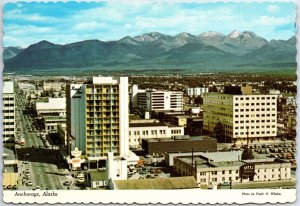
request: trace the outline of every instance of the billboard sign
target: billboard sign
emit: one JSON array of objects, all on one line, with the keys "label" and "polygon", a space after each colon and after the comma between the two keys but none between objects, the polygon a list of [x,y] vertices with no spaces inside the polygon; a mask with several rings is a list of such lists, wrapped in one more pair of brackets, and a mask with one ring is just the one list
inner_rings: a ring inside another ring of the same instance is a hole
[{"label": "billboard sign", "polygon": [[250,163],[249,163],[242,165],[240,168],[240,173],[241,177],[243,177],[248,176],[248,177],[256,175],[255,174],[255,165]]}]

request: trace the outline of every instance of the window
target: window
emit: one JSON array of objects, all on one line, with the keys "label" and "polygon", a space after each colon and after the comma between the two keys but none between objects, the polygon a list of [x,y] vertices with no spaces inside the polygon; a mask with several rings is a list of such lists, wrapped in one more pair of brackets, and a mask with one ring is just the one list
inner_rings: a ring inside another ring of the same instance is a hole
[{"label": "window", "polygon": [[225,174],[225,171],[223,169],[222,174]]},{"label": "window", "polygon": [[229,174],[232,174],[232,170],[229,170]]},{"label": "window", "polygon": [[212,171],[211,174],[213,175],[217,175],[217,171]]},{"label": "window", "polygon": [[212,181],[215,182],[217,181],[217,178],[212,178]]},{"label": "window", "polygon": [[206,180],[205,178],[201,178],[200,181],[201,182],[203,183],[207,181]]},{"label": "window", "polygon": [[206,172],[200,172],[200,176],[205,176],[206,174]]}]

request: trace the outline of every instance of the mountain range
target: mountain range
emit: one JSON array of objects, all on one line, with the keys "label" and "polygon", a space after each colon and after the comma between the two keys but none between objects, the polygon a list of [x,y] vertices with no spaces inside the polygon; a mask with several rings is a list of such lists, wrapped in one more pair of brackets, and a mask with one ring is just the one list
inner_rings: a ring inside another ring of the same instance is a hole
[{"label": "mountain range", "polygon": [[194,35],[187,33],[183,33],[173,36],[163,34],[156,32],[148,33],[134,37],[127,36],[117,41],[111,41],[89,40],[63,45],[56,44],[43,40],[24,49],[17,47],[10,47],[4,48],[4,55],[5,71],[13,72],[24,71],[48,71],[60,69],[71,70],[123,70],[134,69],[132,70],[155,69],[183,69],[189,71],[209,71],[240,70],[270,68],[284,68],[289,67],[296,68],[296,39],[294,36],[287,40],[274,40],[268,41],[252,32],[248,31],[234,31],[226,35],[215,32],[206,32],[199,35]]}]

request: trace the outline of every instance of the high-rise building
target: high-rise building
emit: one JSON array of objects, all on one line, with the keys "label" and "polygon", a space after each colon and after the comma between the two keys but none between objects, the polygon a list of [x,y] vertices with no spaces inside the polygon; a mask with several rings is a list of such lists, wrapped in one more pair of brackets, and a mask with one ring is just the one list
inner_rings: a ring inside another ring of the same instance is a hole
[{"label": "high-rise building", "polygon": [[13,147],[15,142],[15,102],[14,83],[11,81],[4,81],[3,90],[3,135],[4,147]]},{"label": "high-rise building", "polygon": [[113,156],[126,156],[129,150],[128,139],[129,116],[128,111],[128,77],[93,77],[91,82],[84,84],[73,84],[67,85],[67,135],[75,139],[75,147],[78,147],[86,157],[107,157],[109,152],[113,152]]},{"label": "high-rise building", "polygon": [[183,92],[179,91],[160,91],[152,89],[153,90],[140,90],[137,85],[133,85],[131,88],[131,97],[130,99],[133,106],[133,107],[142,109],[146,111],[161,111],[168,110],[181,111],[183,108]]},{"label": "high-rise building", "polygon": [[[266,141],[273,140],[277,135],[277,95],[247,95],[239,94],[241,95],[216,93],[204,93],[203,102],[204,129],[214,135],[224,135],[224,141],[226,142],[247,143],[247,136],[250,141]],[[221,125],[222,129],[215,128],[217,125]],[[219,132],[223,134],[215,134]]]},{"label": "high-rise building", "polygon": [[197,87],[195,88],[187,88],[186,91],[187,95],[190,96],[203,96],[203,94],[209,92],[208,89],[209,88],[201,87]]}]

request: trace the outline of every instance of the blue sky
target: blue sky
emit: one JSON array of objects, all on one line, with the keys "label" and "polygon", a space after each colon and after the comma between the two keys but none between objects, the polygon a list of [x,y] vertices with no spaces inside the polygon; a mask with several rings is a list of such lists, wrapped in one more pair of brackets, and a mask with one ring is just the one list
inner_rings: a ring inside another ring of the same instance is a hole
[{"label": "blue sky", "polygon": [[82,2],[78,3],[74,2],[66,2],[46,3],[32,2],[6,3],[4,7],[4,46],[17,46],[26,47],[34,43],[44,40],[59,44],[64,44],[91,39],[97,39],[105,41],[112,40],[117,40],[125,36],[135,36],[149,32],[158,32],[171,35],[175,35],[182,32],[186,32],[197,35],[207,31],[214,31],[222,33],[226,35],[234,30],[245,31],[252,31],[268,40],[275,39],[282,39],[286,40],[295,34],[295,28],[296,8],[294,4],[285,2],[245,3],[199,3],[165,2],[136,1],[132,2],[126,1],[119,2],[113,1],[111,2]]}]

